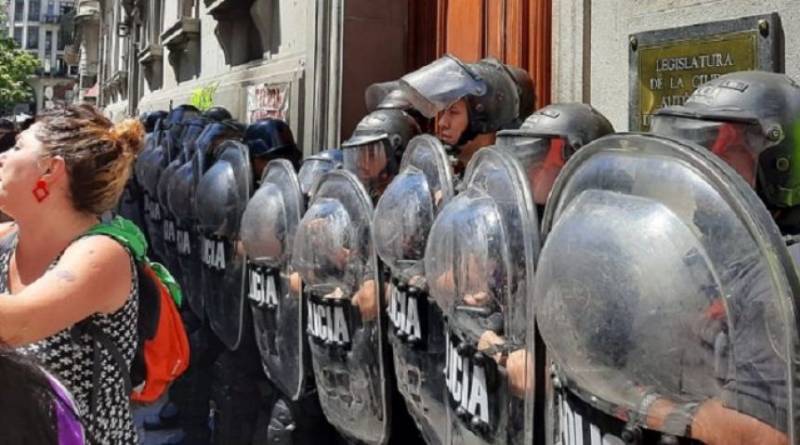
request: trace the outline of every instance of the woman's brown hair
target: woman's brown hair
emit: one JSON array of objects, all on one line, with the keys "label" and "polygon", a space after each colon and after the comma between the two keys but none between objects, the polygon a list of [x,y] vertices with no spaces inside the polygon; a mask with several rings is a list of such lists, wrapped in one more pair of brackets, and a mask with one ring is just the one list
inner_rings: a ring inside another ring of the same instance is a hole
[{"label": "woman's brown hair", "polygon": [[38,117],[34,135],[43,143],[45,152],[52,156],[59,156],[64,159],[69,179],[71,198],[77,211],[98,215],[115,207],[129,176],[132,162],[143,146],[144,129],[139,121],[134,119],[127,119],[115,125],[94,107],[89,105],[80,105],[45,111]]}]

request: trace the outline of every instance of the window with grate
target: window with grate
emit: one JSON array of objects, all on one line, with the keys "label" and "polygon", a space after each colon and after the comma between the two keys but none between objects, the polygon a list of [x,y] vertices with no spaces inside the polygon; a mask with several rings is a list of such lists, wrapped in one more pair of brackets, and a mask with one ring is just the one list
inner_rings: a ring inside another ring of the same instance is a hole
[{"label": "window with grate", "polygon": [[33,50],[39,48],[39,26],[28,26],[27,35],[27,42],[26,49]]}]

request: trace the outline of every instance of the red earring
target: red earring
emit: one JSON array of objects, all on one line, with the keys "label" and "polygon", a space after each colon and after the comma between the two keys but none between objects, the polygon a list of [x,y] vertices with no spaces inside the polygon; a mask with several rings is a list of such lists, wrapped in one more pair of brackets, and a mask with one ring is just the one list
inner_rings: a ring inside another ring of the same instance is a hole
[{"label": "red earring", "polygon": [[48,197],[50,193],[47,184],[43,179],[39,179],[36,184],[35,188],[33,190],[33,194],[37,201],[41,203],[43,201]]}]

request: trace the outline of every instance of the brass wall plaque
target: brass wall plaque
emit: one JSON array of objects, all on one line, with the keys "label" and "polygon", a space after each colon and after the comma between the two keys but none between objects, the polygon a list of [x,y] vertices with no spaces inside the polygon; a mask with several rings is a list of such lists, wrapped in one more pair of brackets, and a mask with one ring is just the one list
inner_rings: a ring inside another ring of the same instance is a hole
[{"label": "brass wall plaque", "polygon": [[630,39],[631,103],[629,120],[631,131],[649,131],[651,116],[656,110],[666,106],[682,105],[696,88],[706,82],[727,73],[746,70],[782,71],[782,54],[777,54],[782,38],[778,14],[767,15],[673,29],[647,32],[633,35]]}]

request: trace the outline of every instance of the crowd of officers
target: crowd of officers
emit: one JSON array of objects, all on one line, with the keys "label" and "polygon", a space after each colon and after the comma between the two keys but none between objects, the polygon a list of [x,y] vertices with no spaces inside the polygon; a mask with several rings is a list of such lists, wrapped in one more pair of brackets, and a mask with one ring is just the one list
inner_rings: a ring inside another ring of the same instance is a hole
[{"label": "crowd of officers", "polygon": [[175,274],[186,298],[182,313],[191,343],[191,367],[171,388],[169,404],[145,428],[181,427],[187,443],[253,443],[260,434],[271,443],[588,444],[788,444],[800,441],[798,308],[795,299],[800,283],[793,259],[800,189],[800,86],[783,74],[750,71],[724,75],[699,87],[684,105],[658,110],[649,133],[618,133],[601,113],[586,103],[561,103],[534,110],[534,85],[525,71],[488,58],[470,65],[448,55],[397,80],[370,86],[365,95],[369,112],[341,145],[303,159],[286,122],[267,118],[244,127],[219,106],[202,113],[189,105],[143,115],[148,140],[118,210],[145,230],[152,254]]}]

